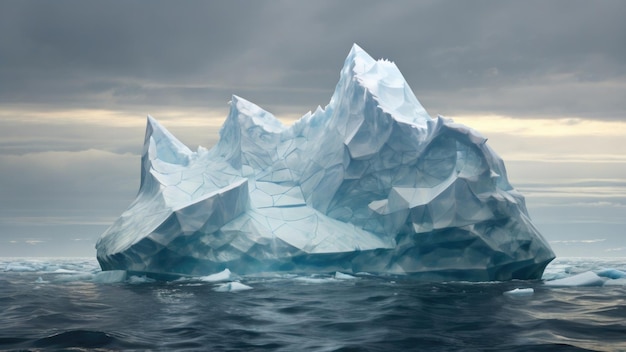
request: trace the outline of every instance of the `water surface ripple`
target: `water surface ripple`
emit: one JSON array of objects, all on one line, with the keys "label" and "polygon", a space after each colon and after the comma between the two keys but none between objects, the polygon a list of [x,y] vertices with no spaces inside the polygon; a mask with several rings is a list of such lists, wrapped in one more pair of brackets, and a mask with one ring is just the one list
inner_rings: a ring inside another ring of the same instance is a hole
[{"label": "water surface ripple", "polygon": [[[283,351],[529,351],[626,351],[626,285],[591,287],[547,287],[542,281],[483,283],[422,283],[395,277],[356,275],[356,279],[336,279],[333,275],[244,277],[239,281],[253,289],[236,292],[215,292],[218,283],[195,280],[156,282],[139,278],[116,283],[98,283],[93,279],[99,270],[92,259],[51,259],[41,260],[2,258],[0,262],[0,350],[98,350]],[[569,259],[556,262],[545,275],[569,275],[587,270],[612,267],[624,270],[625,262],[582,259]],[[516,288],[534,288],[533,295],[514,297],[502,294]]]}]

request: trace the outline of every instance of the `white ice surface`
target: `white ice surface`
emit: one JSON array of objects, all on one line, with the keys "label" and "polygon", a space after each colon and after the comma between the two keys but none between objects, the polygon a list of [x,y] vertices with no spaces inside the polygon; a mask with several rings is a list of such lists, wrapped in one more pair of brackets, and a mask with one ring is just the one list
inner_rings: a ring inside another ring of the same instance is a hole
[{"label": "white ice surface", "polygon": [[127,277],[127,272],[123,270],[112,270],[110,271],[104,271],[97,273],[93,276],[93,281],[99,283],[109,283],[124,282]]},{"label": "white ice surface", "polygon": [[626,278],[617,278],[619,279],[615,279],[607,280],[604,284],[604,286],[626,286]]},{"label": "white ice surface", "polygon": [[227,282],[229,283],[225,283],[217,285],[213,290],[217,292],[236,292],[249,290],[254,289],[251,287],[246,285],[239,282]]},{"label": "white ice surface", "polygon": [[178,140],[154,118],[148,117],[141,163],[141,185],[136,200],[101,236],[96,246],[98,260],[104,270],[205,276],[229,268],[239,274],[280,271],[331,273],[337,271],[407,274],[430,280],[458,280],[477,281],[540,278],[543,268],[554,256],[548,244],[530,221],[523,198],[508,182],[503,162],[477,131],[442,117],[432,118],[417,99],[396,65],[388,60],[375,60],[355,44],[344,63],[337,86],[328,105],[306,114],[291,126],[284,126],[275,116],[241,97],[232,96],[229,113],[221,129],[219,142],[210,150],[199,147],[195,153]]},{"label": "white ice surface", "polygon": [[599,276],[592,271],[589,271],[561,279],[558,279],[550,281],[547,281],[543,284],[547,286],[564,287],[573,286],[577,287],[582,286],[601,286],[605,283],[606,279]]},{"label": "white ice surface", "polygon": [[517,288],[512,290],[504,292],[504,295],[518,297],[524,297],[531,296],[535,293],[533,288]]},{"label": "white ice surface", "polygon": [[213,274],[205,276],[199,278],[199,280],[209,282],[215,282],[226,281],[231,280],[233,276],[230,270],[228,269],[224,269],[223,271]]},{"label": "white ice surface", "polygon": [[357,277],[347,274],[339,272],[336,272],[334,278],[340,280],[353,280],[358,279]]}]

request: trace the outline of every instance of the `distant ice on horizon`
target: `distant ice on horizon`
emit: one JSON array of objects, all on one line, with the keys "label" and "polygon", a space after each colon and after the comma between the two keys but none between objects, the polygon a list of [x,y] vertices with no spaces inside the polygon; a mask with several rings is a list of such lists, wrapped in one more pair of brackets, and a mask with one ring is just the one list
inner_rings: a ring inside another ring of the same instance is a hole
[{"label": "distant ice on horizon", "polygon": [[[95,258],[0,258],[0,274],[32,278],[32,285],[63,285],[78,282],[90,282],[103,285],[123,283],[134,284],[148,284],[155,281],[144,276],[130,275],[124,271],[102,271]],[[557,258],[547,267],[541,282],[528,282],[526,287],[517,287],[518,291],[509,290],[502,293],[506,295],[521,297],[531,296],[529,288],[535,287],[556,288],[614,287],[626,286],[626,261],[622,258],[591,257],[587,258],[566,258]],[[348,283],[360,280],[387,278],[380,283],[395,282],[403,277],[386,275],[380,276],[369,273],[346,274],[341,272],[318,274],[303,273],[299,274],[254,274],[239,276],[228,269],[205,277],[188,277],[176,280],[184,284],[195,285],[218,285],[230,282],[239,282],[252,285],[258,282],[275,282],[291,281],[304,284],[337,284],[343,282]],[[586,278],[594,280],[582,280]]]}]

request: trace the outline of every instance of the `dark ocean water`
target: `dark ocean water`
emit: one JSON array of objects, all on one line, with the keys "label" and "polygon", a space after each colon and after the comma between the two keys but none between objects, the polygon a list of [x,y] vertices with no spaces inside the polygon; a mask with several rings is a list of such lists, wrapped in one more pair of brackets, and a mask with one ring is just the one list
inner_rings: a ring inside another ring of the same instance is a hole
[{"label": "dark ocean water", "polygon": [[[0,350],[75,350],[98,350],[289,351],[626,351],[626,279],[608,280],[604,285],[589,287],[549,287],[542,282],[452,283],[421,283],[396,277],[379,277],[368,275],[345,276],[340,275],[243,277],[229,280],[230,284],[188,279],[169,282],[155,282],[145,278],[133,277],[114,283],[97,283],[99,269],[94,259],[26,259],[0,258]],[[544,279],[549,280],[608,267],[626,271],[626,260],[588,259],[558,259],[548,267]],[[533,294],[514,296],[503,293],[516,288],[533,288]],[[243,284],[252,289],[237,291]]]}]

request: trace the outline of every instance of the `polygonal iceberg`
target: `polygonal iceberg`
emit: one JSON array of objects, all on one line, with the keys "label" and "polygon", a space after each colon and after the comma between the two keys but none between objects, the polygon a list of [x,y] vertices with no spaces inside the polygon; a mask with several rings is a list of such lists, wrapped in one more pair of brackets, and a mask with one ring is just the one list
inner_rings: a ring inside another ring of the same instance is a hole
[{"label": "polygonal iceberg", "polygon": [[305,115],[291,126],[285,126],[270,113],[241,98],[233,95],[230,112],[220,132],[220,141],[210,150],[200,147],[193,153],[149,115],[142,157],[141,184],[137,198],[115,223],[103,233],[96,246],[98,260],[103,270],[118,269],[155,275],[207,275],[228,269],[239,274],[282,271],[297,272],[362,272],[410,275],[425,280],[483,280],[539,279],[554,255],[548,244],[529,220],[523,197],[508,182],[504,164],[477,131],[441,117],[431,118],[416,98],[394,63],[384,60],[376,61],[355,44],[345,61],[338,84],[329,104]]}]

